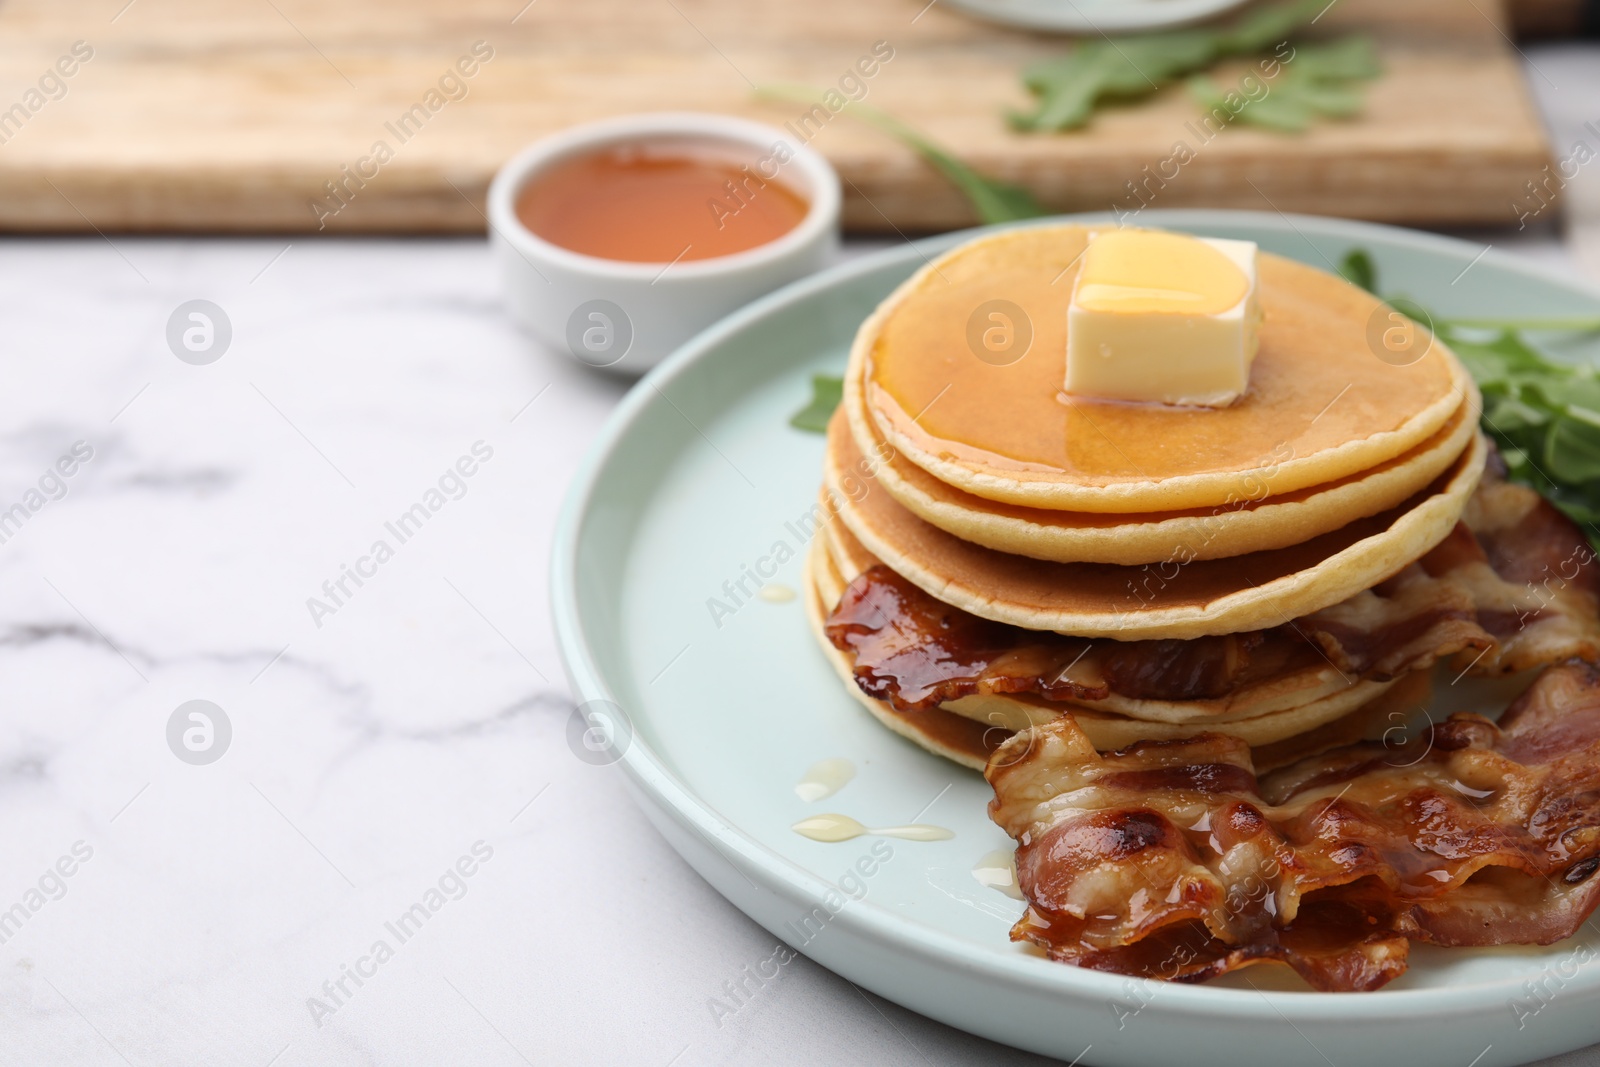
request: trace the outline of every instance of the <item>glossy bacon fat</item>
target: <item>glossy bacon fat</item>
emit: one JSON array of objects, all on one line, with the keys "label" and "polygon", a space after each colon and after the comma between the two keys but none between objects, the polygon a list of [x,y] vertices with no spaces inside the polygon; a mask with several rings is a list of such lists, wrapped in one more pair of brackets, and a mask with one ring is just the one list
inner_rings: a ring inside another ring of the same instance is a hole
[{"label": "glossy bacon fat", "polygon": [[990,815],[1018,842],[1017,869],[1028,909],[1011,933],[1064,962],[1137,976],[1195,982],[1264,960],[1287,963],[1318,991],[1375,990],[1405,971],[1410,940],[1446,945],[1548,944],[1572,935],[1600,899],[1600,670],[1575,662],[1549,667],[1497,724],[1476,716],[1457,714],[1401,748],[1370,742],[1329,752],[1257,779],[1245,744],[1217,733],[1177,742],[1145,742],[1102,756],[1068,716],[1013,736],[992,755],[986,774],[995,791]]},{"label": "glossy bacon fat", "polygon": [[989,622],[942,603],[883,565],[871,567],[851,582],[825,624],[829,642],[851,656],[855,681],[864,692],[903,711],[924,711],[972,694],[1033,694],[1047,700],[1091,706],[1112,696],[1159,701],[1219,701],[1295,672],[1326,670],[1330,662],[1346,680],[1388,680],[1456,655],[1475,674],[1506,674],[1569,658],[1600,659],[1600,564],[1581,530],[1532,489],[1505,482],[1493,463],[1461,522],[1443,543],[1387,581],[1328,609],[1268,630],[1179,641],[1094,641]]}]

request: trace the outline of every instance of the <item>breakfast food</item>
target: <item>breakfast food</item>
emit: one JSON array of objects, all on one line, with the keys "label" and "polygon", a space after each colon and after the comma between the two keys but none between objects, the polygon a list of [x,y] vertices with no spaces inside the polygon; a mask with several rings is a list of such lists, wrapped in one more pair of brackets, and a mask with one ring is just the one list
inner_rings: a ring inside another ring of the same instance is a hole
[{"label": "breakfast food", "polygon": [[1318,990],[1376,989],[1405,970],[1410,939],[1444,945],[1546,944],[1571,936],[1600,902],[1600,749],[1600,669],[1576,662],[1548,668],[1498,723],[1462,714],[1432,727],[1419,743],[1420,754],[1399,759],[1380,742],[1354,745],[1258,778],[1247,745],[1214,733],[1183,742],[1141,743],[1101,757],[1067,718],[1005,743],[992,766],[996,820],[1022,842],[1017,865],[1031,905],[1013,934],[1043,947],[1053,958],[1124,973],[1195,981],[1263,960],[1285,961]]},{"label": "breakfast food", "polygon": [[[1073,395],[1063,403],[1069,306],[1076,271],[1092,231],[1068,226],[1009,231],[979,239],[937,259],[898,288],[859,329],[846,376],[846,388],[863,388],[877,431],[898,453],[946,484],[998,503],[1074,512],[1128,514],[1228,507],[1242,500],[1325,485],[1369,470],[1419,445],[1443,427],[1474,393],[1464,368],[1438,345],[1405,366],[1378,359],[1367,342],[1369,323],[1381,302],[1325,271],[1267,254],[1258,256],[1259,297],[1263,313],[1247,396],[1239,404],[1217,409],[1117,402]],[[859,445],[870,452],[857,413],[850,421]]]},{"label": "breakfast food", "polygon": [[[887,727],[940,755],[986,772],[997,794],[990,813],[1019,843],[1019,882],[1029,907],[1012,934],[1063,961],[1138,975],[1196,980],[1264,959],[1289,963],[1318,989],[1374,989],[1404,970],[1408,940],[1484,945],[1567,937],[1600,898],[1582,888],[1600,863],[1600,816],[1582,768],[1600,752],[1600,654],[1600,566],[1581,531],[1534,491],[1513,483],[1478,428],[1479,398],[1469,376],[1443,343],[1425,341],[1399,359],[1367,338],[1387,307],[1339,278],[1245,245],[1160,233],[1057,226],[999,232],[947,253],[906,282],[860,328],[829,433],[806,598],[821,646],[851,691]],[[1436,667],[1455,680],[1545,672],[1500,726],[1465,716],[1408,734],[1428,706]]]}]

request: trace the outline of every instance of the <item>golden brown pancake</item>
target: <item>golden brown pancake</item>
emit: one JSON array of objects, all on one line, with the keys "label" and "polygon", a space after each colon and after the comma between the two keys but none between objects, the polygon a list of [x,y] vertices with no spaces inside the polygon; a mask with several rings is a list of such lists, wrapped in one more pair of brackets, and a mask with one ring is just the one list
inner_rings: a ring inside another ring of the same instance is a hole
[{"label": "golden brown pancake", "polygon": [[1267,628],[1336,604],[1388,577],[1439,543],[1453,529],[1482,473],[1488,447],[1482,437],[1427,489],[1396,507],[1292,546],[1220,560],[1171,560],[1141,567],[1040,561],[966,542],[924,521],[902,506],[869,474],[874,468],[857,448],[842,414],[836,414],[829,429],[823,484],[838,507],[838,518],[868,551],[931,596],[983,618],[1031,629],[1124,640],[1187,638]]},{"label": "golden brown pancake", "polygon": [[[1401,367],[1379,358],[1369,337],[1383,333],[1389,309],[1373,296],[1331,274],[1266,253],[1259,255],[1259,292],[1264,315],[1248,393],[1230,408],[1206,409],[1105,401],[1064,395],[1067,309],[1077,264],[1091,231],[1079,226],[1049,226],[1006,231],[977,239],[938,258],[897,289],[860,328],[844,387],[863,391],[857,406],[900,453],[937,479],[976,497],[1031,508],[1134,514],[1217,507],[1250,495],[1258,485],[1273,496],[1340,481],[1404,455],[1438,433],[1471,393],[1470,378],[1453,354],[1435,338],[1417,361]],[[980,359],[968,341],[969,326],[994,300],[1020,307],[1033,335],[1025,356],[1003,366]]]},{"label": "golden brown pancake", "polygon": [[1215,559],[1287,547],[1396,506],[1430,484],[1461,456],[1476,434],[1480,403],[1475,389],[1436,434],[1406,453],[1345,479],[1276,496],[1265,495],[1263,481],[1252,482],[1249,494],[1224,506],[1162,513],[1115,514],[1030,508],[983,499],[946,484],[889,448],[863,406],[863,392],[851,389],[844,401],[852,434],[861,451],[887,457],[877,472],[877,482],[914,515],[961,539],[993,549],[1042,560],[1133,565],[1162,562],[1181,549],[1192,559]]}]

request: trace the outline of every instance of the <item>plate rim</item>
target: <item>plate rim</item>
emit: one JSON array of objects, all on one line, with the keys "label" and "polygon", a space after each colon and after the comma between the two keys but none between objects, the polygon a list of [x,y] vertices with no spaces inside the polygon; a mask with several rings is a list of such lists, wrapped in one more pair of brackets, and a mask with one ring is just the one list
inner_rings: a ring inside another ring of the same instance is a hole
[{"label": "plate rim", "polygon": [[[577,578],[580,529],[611,458],[666,385],[688,372],[711,349],[771,314],[855,278],[895,264],[923,259],[980,235],[1003,229],[1115,221],[1112,211],[1052,216],[950,232],[878,250],[827,268],[755,300],[692,337],[628,391],[595,435],[567,490],[558,513],[550,561],[551,610],[558,652],[577,701],[616,700],[584,638]],[[1312,991],[1247,991],[1201,984],[1160,983],[1164,1014],[1214,1020],[1220,1010],[1239,1020],[1324,1022],[1360,1018],[1381,1021],[1478,1015],[1489,1003],[1465,993],[1515,994],[1522,977],[1418,989],[1384,990],[1362,997]],[[845,907],[831,919],[868,941],[960,967],[992,981],[1023,984],[1074,997],[1116,997],[1129,976],[1098,972],[1026,956],[1006,956],[939,929],[881,908]],[[708,841],[745,875],[761,879],[768,890],[817,904],[835,887],[723,820],[634,732],[617,760],[633,788],[651,797],[661,813]],[[1153,209],[1147,212],[1150,227],[1242,224],[1291,231],[1309,243],[1311,234],[1342,240],[1367,238],[1422,251],[1453,252],[1600,302],[1600,288],[1556,269],[1492,247],[1484,251],[1464,239],[1385,224],[1280,212],[1209,209]],[[1600,992],[1600,967],[1584,966],[1589,986]]]}]

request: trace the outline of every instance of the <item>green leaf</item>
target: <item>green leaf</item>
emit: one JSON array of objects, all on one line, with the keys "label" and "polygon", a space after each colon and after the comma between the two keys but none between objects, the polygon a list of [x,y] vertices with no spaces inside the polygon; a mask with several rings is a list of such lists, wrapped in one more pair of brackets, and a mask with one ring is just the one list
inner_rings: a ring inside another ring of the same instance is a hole
[{"label": "green leaf", "polygon": [[1565,416],[1559,416],[1552,423],[1546,436],[1542,463],[1546,474],[1557,481],[1577,487],[1587,483],[1600,482],[1600,428]]},{"label": "green leaf", "polygon": [[[1462,360],[1479,385],[1484,397],[1483,428],[1496,442],[1512,478],[1539,491],[1575,521],[1585,525],[1590,542],[1600,551],[1600,378],[1594,365],[1558,361],[1544,354],[1521,333],[1524,328],[1585,334],[1600,330],[1600,319],[1581,317],[1564,320],[1444,319],[1431,315],[1435,331]],[[1356,248],[1346,255],[1340,272],[1353,281],[1376,272],[1366,251]],[[1391,295],[1388,304],[1421,321],[1429,321],[1429,312],[1404,297]]]},{"label": "green leaf", "polygon": [[1546,364],[1551,368],[1542,375],[1528,375],[1525,391],[1535,396],[1549,409],[1600,427],[1600,386],[1591,379],[1580,378],[1570,373],[1561,373],[1554,364]]},{"label": "green leaf", "polygon": [[1338,269],[1341,276],[1347,281],[1371,293],[1377,293],[1377,273],[1375,265],[1369,253],[1362,249],[1352,249],[1341,261]]},{"label": "green leaf", "polygon": [[1535,350],[1515,331],[1504,329],[1490,339],[1475,338],[1461,334],[1457,326],[1449,322],[1435,324],[1441,335],[1452,350],[1474,369],[1474,376],[1480,380],[1510,380],[1519,375],[1529,374],[1540,377],[1573,369],[1547,360]]},{"label": "green leaf", "polygon": [[1318,82],[1360,81],[1374,79],[1382,74],[1382,67],[1371,39],[1362,35],[1353,35],[1333,42],[1301,45],[1285,63],[1285,69],[1300,78]]},{"label": "green leaf", "polygon": [[1509,369],[1497,354],[1477,347],[1468,347],[1451,341],[1450,346],[1466,367],[1473,378],[1486,393],[1493,388],[1505,388],[1508,383]]},{"label": "green leaf", "polygon": [[939,171],[969,199],[982,222],[989,224],[1038,217],[1045,214],[1028,191],[1020,186],[986,178],[914,128],[891,115],[866,105],[846,104],[847,112],[905,143]]},{"label": "green leaf", "polygon": [[[1255,8],[1232,23],[1215,27],[1085,40],[1064,56],[1033,64],[1022,72],[1022,83],[1036,99],[1033,111],[1010,113],[1010,122],[1017,130],[1058,132],[1083,127],[1101,104],[1144,98],[1184,77],[1205,70],[1223,58],[1257,53],[1286,40],[1293,30],[1315,18],[1326,5],[1326,0],[1294,0]],[[1323,64],[1354,63],[1354,57],[1339,51],[1321,58]]]},{"label": "green leaf", "polygon": [[842,378],[825,375],[814,375],[811,380],[812,394],[810,402],[790,418],[789,423],[794,428],[813,433],[826,433],[830,419],[842,398]]},{"label": "green leaf", "polygon": [[1393,308],[1419,324],[1431,329],[1435,328],[1435,318],[1428,309],[1408,297],[1401,295],[1392,295],[1385,301]]},{"label": "green leaf", "polygon": [[1506,435],[1515,435],[1524,430],[1543,428],[1551,421],[1547,410],[1526,404],[1515,398],[1500,398],[1492,404],[1486,403],[1484,411],[1485,422],[1498,433]]},{"label": "green leaf", "polygon": [[1283,41],[1297,28],[1318,16],[1327,7],[1326,0],[1303,0],[1303,2],[1287,3],[1257,7],[1223,33],[1222,44],[1226,51],[1236,55],[1261,51]]},{"label": "green leaf", "polygon": [[1230,121],[1291,133],[1302,132],[1319,118],[1348,118],[1361,112],[1365,95],[1352,83],[1374,77],[1382,71],[1370,39],[1357,36],[1326,44],[1300,46],[1280,67],[1280,72],[1271,80],[1250,76],[1229,92],[1218,90],[1209,80],[1197,77],[1190,82],[1191,91],[1212,114],[1222,111]]},{"label": "green leaf", "polygon": [[1280,90],[1255,101],[1249,101],[1232,116],[1234,120],[1245,124],[1287,133],[1299,133],[1309,128],[1320,112],[1300,94]]},{"label": "green leaf", "polygon": [[1210,65],[1218,55],[1217,34],[1206,31],[1183,32],[1085,41],[1066,56],[1037,63],[1023,70],[1022,82],[1040,101],[1032,114],[1012,114],[1012,124],[1020,129],[1061,131],[1085,126],[1099,102],[1112,99],[1134,99],[1151,94],[1176,77]]},{"label": "green leaf", "polygon": [[[1027,190],[1021,186],[986,178],[916,129],[888,113],[863,104],[847,102],[843,111],[894,137],[914,150],[965,195],[984,225],[1039,217],[1046,214]],[[757,97],[813,104],[822,100],[822,93],[812,89],[792,86],[766,86],[757,89]]]}]

